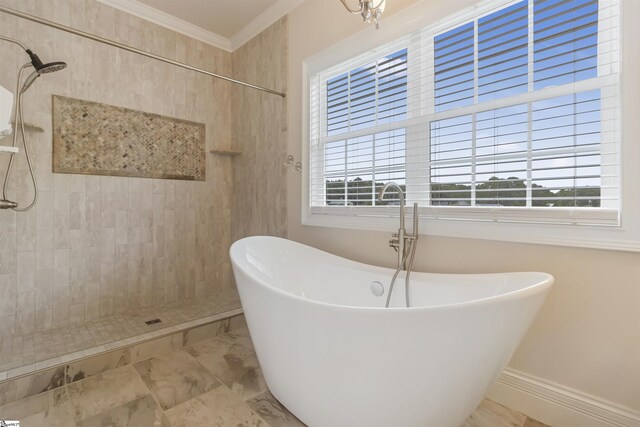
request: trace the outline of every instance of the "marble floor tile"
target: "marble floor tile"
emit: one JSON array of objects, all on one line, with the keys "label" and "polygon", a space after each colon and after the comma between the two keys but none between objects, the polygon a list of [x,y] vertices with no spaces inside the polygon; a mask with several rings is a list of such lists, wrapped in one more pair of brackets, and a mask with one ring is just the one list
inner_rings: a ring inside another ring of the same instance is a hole
[{"label": "marble floor tile", "polygon": [[528,417],[523,426],[524,427],[550,427],[548,425],[536,420]]},{"label": "marble floor tile", "polygon": [[[231,333],[206,339],[183,350],[167,348],[167,355],[102,372],[120,363],[123,354],[116,352],[105,355],[106,359],[89,365],[80,363],[67,371],[67,381],[78,381],[51,390],[45,387],[52,385],[51,378],[62,377],[59,373],[55,375],[48,373],[38,382],[21,385],[15,390],[44,389],[44,392],[0,407],[0,419],[21,419],[21,427],[198,427],[305,427],[303,423],[274,398],[266,388],[247,329],[241,329]],[[489,400],[485,399],[461,427],[550,427]],[[8,389],[4,393],[22,394]],[[94,375],[89,378],[79,379],[86,375]]]},{"label": "marble floor tile", "polygon": [[62,386],[64,383],[64,366],[47,370],[36,374],[8,380],[0,383],[0,405],[3,405],[33,396],[43,392],[49,391]]},{"label": "marble floor tile", "polygon": [[131,365],[103,373],[81,381],[75,382],[67,386],[69,397],[73,406],[76,421],[83,420],[149,394],[149,390]]},{"label": "marble floor tile", "polygon": [[153,397],[150,394],[126,403],[123,405],[112,408],[104,412],[78,422],[77,427],[171,427],[169,421],[162,411]]},{"label": "marble floor tile", "polygon": [[527,417],[520,413],[493,402],[485,398],[461,427],[523,427]]},{"label": "marble floor tile", "polygon": [[220,385],[220,381],[216,378],[187,352],[179,350],[162,357],[157,357],[134,364],[135,368],[143,380],[157,399],[162,408],[166,410],[208,391]]},{"label": "marble floor tile", "polygon": [[0,407],[0,419],[20,420],[20,427],[75,427],[73,412],[66,388],[62,387],[48,392],[43,393]]},{"label": "marble floor tile", "polygon": [[185,349],[192,355],[204,366],[212,372],[226,385],[244,400],[249,399],[267,390],[267,387],[257,360],[247,329],[245,328],[201,342]]},{"label": "marble floor tile", "polygon": [[254,397],[246,402],[248,406],[252,409],[263,419],[268,423],[270,427],[305,427],[305,424],[299,420],[268,391]]},{"label": "marble floor tile", "polygon": [[224,385],[220,385],[212,390],[165,411],[173,427],[269,427],[267,423],[253,411],[234,393]]}]

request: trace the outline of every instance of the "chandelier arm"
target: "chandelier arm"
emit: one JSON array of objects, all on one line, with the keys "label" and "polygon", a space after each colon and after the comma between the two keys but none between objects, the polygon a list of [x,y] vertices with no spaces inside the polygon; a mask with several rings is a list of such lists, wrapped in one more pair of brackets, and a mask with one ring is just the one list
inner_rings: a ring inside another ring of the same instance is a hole
[{"label": "chandelier arm", "polygon": [[[361,14],[363,11],[364,5],[361,1],[360,4],[360,9],[358,10],[354,10],[349,7],[346,0],[340,0],[345,8],[351,13],[354,14]],[[381,2],[383,1],[385,0],[381,0]]]}]

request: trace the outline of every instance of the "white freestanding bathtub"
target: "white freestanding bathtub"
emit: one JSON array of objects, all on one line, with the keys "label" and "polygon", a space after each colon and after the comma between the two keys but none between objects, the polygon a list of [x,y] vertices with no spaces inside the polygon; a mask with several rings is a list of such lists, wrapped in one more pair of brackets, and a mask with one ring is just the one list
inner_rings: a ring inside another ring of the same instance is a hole
[{"label": "white freestanding bathtub", "polygon": [[[285,239],[257,236],[235,241],[230,251],[234,272],[251,337],[267,384],[274,396],[302,421],[312,427],[459,427],[475,408],[509,360],[534,318],[554,280],[544,272],[467,275],[412,273],[410,286],[411,308],[404,308],[404,281],[399,279],[395,286],[390,308],[383,308],[393,270],[358,263]],[[371,283],[381,282],[386,292],[381,296],[373,295]]]}]

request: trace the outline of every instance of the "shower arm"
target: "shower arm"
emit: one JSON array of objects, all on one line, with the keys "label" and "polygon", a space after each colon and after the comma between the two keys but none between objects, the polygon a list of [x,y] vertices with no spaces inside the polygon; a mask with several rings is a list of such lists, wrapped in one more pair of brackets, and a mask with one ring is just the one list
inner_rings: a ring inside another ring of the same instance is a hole
[{"label": "shower arm", "polygon": [[[121,43],[60,24],[4,6],[0,6],[0,12],[2,12],[72,34],[105,44],[170,64],[186,69],[204,74],[233,83],[275,95],[285,98],[287,94],[267,88],[249,83],[199,68],[155,54]],[[6,38],[8,40],[16,43],[23,47],[23,45],[15,40]]]}]

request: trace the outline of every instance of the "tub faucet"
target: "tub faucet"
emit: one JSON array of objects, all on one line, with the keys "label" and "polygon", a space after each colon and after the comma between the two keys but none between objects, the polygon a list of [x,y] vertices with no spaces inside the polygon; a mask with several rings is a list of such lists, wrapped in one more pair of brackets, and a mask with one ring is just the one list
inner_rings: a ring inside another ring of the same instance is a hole
[{"label": "tub faucet", "polygon": [[[378,199],[382,202],[386,191],[390,188],[395,189],[398,193],[400,204],[400,223],[398,232],[392,234],[392,238],[389,242],[389,246],[395,249],[398,253],[398,266],[392,278],[387,296],[385,307],[389,307],[391,297],[396,280],[401,270],[406,270],[405,285],[405,299],[406,307],[410,307],[410,295],[409,290],[410,276],[413,264],[418,236],[418,204],[414,202],[413,209],[413,227],[411,235],[407,233],[405,227],[405,202],[404,193],[401,187],[395,182],[387,182],[380,191]],[[407,266],[407,259],[409,261]]]},{"label": "tub faucet", "polygon": [[398,268],[405,269],[407,255],[409,251],[408,249],[412,246],[411,242],[418,239],[418,216],[417,203],[414,203],[413,210],[413,229],[411,234],[407,234],[405,227],[405,199],[403,190],[396,182],[389,182],[380,189],[378,200],[382,201],[386,192],[392,187],[398,194],[400,206],[400,223],[398,232],[392,234],[392,238],[389,242],[389,246],[395,249],[398,253]]}]

